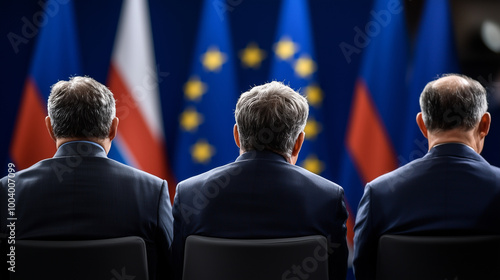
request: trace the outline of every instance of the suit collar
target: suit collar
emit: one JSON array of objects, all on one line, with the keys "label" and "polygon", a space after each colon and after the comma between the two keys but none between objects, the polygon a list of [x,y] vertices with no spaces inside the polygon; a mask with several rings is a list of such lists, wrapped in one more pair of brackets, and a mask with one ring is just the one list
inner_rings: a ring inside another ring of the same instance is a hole
[{"label": "suit collar", "polygon": [[285,158],[281,155],[274,152],[268,150],[264,150],[260,151],[253,150],[244,153],[237,158],[236,161],[252,160],[256,159],[260,159],[276,161],[280,161],[287,162]]},{"label": "suit collar", "polygon": [[68,142],[60,146],[53,157],[76,156],[85,156],[98,157],[102,157],[106,158],[107,156],[104,150],[99,144],[91,142],[85,141],[71,141],[73,142]]},{"label": "suit collar", "polygon": [[427,153],[426,157],[452,156],[467,158],[472,159],[478,161],[487,162],[484,158],[476,152],[470,147],[464,144],[458,143],[446,143],[435,146]]}]

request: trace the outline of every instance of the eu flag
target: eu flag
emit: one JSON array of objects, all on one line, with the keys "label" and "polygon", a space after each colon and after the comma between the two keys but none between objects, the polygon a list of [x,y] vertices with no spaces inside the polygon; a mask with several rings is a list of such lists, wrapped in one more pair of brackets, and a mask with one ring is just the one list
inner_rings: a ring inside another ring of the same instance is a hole
[{"label": "eu flag", "polygon": [[174,166],[175,174],[179,181],[206,171],[221,165],[234,161],[238,155],[238,150],[233,138],[233,127],[235,123],[233,113],[238,94],[236,88],[234,62],[228,25],[228,20],[224,18],[226,14],[218,14],[211,0],[205,0],[203,7],[202,14],[198,30],[197,40],[192,60],[191,72],[183,88],[184,102],[183,109],[179,116],[179,131]]},{"label": "eu flag", "polygon": [[74,17],[73,2],[61,3],[54,0],[48,0],[44,8],[49,13],[48,9],[59,10],[50,17],[46,17],[46,24],[40,29],[29,73],[26,79],[24,90],[17,116],[14,132],[10,148],[10,153],[17,169],[23,169],[43,159],[52,157],[56,150],[55,144],[48,134],[44,121],[47,114],[46,103],[50,93],[51,85],[60,80],[66,80],[71,76],[79,74],[81,70],[79,48]]},{"label": "eu flag", "polygon": [[329,162],[326,143],[331,132],[324,128],[323,121],[324,99],[330,97],[332,93],[324,93],[316,79],[317,65],[315,57],[310,24],[309,9],[306,1],[284,0],[282,5],[276,41],[273,47],[274,52],[271,69],[270,80],[277,80],[283,82],[307,97],[310,107],[310,114],[305,129],[305,140],[298,159],[298,164],[312,172],[331,179],[332,173]]},{"label": "eu flag", "polygon": [[[333,160],[329,153],[328,143],[333,141],[334,132],[324,126],[326,105],[329,98],[334,98],[334,92],[324,92],[317,78],[318,70],[314,50],[309,8],[306,0],[284,0],[282,6],[278,26],[276,42],[273,47],[274,52],[271,66],[270,79],[283,82],[307,97],[310,110],[305,129],[305,140],[300,152],[297,163],[305,169],[329,179],[333,180]],[[333,279],[339,275],[330,275]]]}]

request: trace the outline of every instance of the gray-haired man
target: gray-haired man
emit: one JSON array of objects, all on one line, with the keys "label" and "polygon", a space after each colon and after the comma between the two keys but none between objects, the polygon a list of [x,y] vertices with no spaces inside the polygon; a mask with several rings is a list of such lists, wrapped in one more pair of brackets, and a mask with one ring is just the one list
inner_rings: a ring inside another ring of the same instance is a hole
[{"label": "gray-haired man", "polygon": [[[53,85],[48,101],[48,114],[45,121],[50,136],[54,139],[57,151],[53,158],[43,160],[26,169],[16,173],[15,197],[16,203],[16,239],[55,240],[74,240],[97,239],[131,236],[139,236],[145,240],[147,248],[150,279],[163,279],[171,273],[168,264],[169,249],[172,239],[172,217],[167,182],[157,177],[107,158],[111,143],[117,133],[118,119],[115,115],[115,100],[108,88],[89,77],[74,77],[67,81],[61,81]],[[8,181],[5,176],[0,182],[0,204],[5,207],[0,207],[0,233],[7,234],[7,208],[5,204],[8,200]],[[109,279],[114,278],[110,271]]]},{"label": "gray-haired man", "polygon": [[[240,150],[240,155],[235,162],[212,170],[179,183],[173,206],[174,226],[173,258],[178,279],[182,279],[182,267],[185,239],[190,235],[199,235],[230,238],[269,238],[292,237],[311,235],[322,235],[327,237],[332,248],[328,260],[330,279],[345,279],[347,267],[346,222],[347,217],[343,189],[336,184],[295,165],[304,139],[304,130],[309,110],[306,99],[289,87],[277,82],[271,82],[251,89],[241,95],[236,106],[234,133],[235,141]],[[283,279],[307,279],[309,271],[296,266],[293,271],[284,272]]]}]

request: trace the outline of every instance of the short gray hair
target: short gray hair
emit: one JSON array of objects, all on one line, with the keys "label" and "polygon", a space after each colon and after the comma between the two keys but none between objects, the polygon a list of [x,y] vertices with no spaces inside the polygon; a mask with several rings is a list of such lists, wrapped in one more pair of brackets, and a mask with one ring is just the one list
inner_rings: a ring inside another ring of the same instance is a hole
[{"label": "short gray hair", "polygon": [[263,85],[256,86],[241,95],[237,103],[235,111],[235,118],[238,129],[241,147],[244,151],[268,149],[289,158],[291,155],[295,142],[300,133],[304,130],[309,112],[309,109],[306,98],[301,95],[289,87],[280,82],[274,81]]},{"label": "short gray hair", "polygon": [[116,115],[115,100],[110,90],[104,85],[89,77],[74,76],[68,81],[60,81],[52,85],[47,107],[55,138],[92,138],[103,139],[108,137],[112,121]]},{"label": "short gray hair", "polygon": [[[422,113],[423,120],[425,125],[429,131],[444,131],[459,128],[465,130],[469,130],[475,127],[480,121],[482,116],[486,113],[488,108],[486,92],[485,88],[477,81],[464,75],[456,74],[445,74],[440,78],[428,83],[421,94],[419,101]],[[446,80],[441,79],[446,78]]]}]

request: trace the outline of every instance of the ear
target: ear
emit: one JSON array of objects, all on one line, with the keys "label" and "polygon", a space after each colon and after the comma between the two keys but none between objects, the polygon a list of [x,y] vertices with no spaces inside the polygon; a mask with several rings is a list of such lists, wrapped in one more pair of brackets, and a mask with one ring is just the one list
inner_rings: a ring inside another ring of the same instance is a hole
[{"label": "ear", "polygon": [[295,164],[297,161],[299,153],[305,139],[305,132],[302,131],[297,138],[294,145],[291,156],[290,163]]},{"label": "ear", "polygon": [[112,121],[112,124],[111,124],[108,136],[109,140],[111,141],[116,137],[118,126],[119,120],[116,116]]},{"label": "ear", "polygon": [[425,138],[428,138],[428,131],[423,120],[422,114],[423,113],[419,112],[416,117],[416,121],[418,126]]},{"label": "ear", "polygon": [[480,123],[479,121],[478,131],[481,138],[484,138],[489,132],[489,130],[491,122],[491,117],[490,113],[486,112],[481,118]]},{"label": "ear", "polygon": [[46,116],[45,120],[45,124],[49,134],[51,138],[55,141],[56,141],[56,139],[54,135],[53,128],[51,124],[51,120],[49,116]]},{"label": "ear", "polygon": [[233,128],[233,133],[235,142],[239,149],[240,148],[241,150],[240,143],[239,134],[237,124],[235,124]]}]

